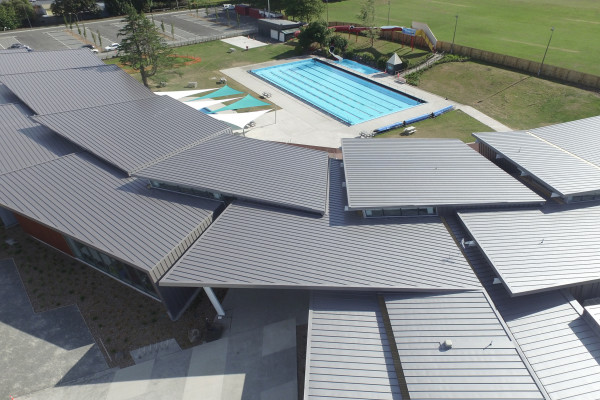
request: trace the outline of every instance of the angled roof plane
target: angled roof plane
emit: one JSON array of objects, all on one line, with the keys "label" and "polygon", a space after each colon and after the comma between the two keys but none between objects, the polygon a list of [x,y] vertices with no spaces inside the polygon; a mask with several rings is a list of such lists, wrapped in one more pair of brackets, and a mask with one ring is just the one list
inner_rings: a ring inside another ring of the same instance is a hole
[{"label": "angled roof plane", "polygon": [[[151,97],[114,104],[107,104],[89,108],[37,116],[34,119],[74,143],[130,174],[158,161],[195,145],[212,137],[232,131],[227,125],[189,107],[179,101],[166,96],[152,96]],[[137,118],[130,118],[133,114]]]},{"label": "angled roof plane", "polygon": [[458,139],[399,139],[381,140],[343,139],[342,144],[349,208],[353,210],[418,206],[453,206],[498,205],[531,203],[536,204],[544,203],[543,199]]},{"label": "angled roof plane", "polygon": [[[10,75],[0,75],[0,82],[4,83],[14,94],[37,114],[45,114],[68,111],[154,97],[153,93],[116,65],[101,65],[72,69],[52,70]],[[105,121],[110,121],[111,115],[105,115]],[[88,49],[84,50],[93,55]]]},{"label": "angled roof plane", "polygon": [[330,161],[329,213],[323,216],[236,201],[231,204],[160,282],[161,286],[189,286],[338,289],[363,289],[444,290],[477,288],[480,284],[443,224],[438,217],[405,218],[369,220],[354,213],[344,211],[345,195],[341,184],[343,174],[338,161]]},{"label": "angled roof plane", "polygon": [[237,198],[325,214],[327,204],[328,156],[325,152],[226,134],[216,137],[139,171],[136,175],[151,180],[209,191]]},{"label": "angled roof plane", "polygon": [[96,55],[86,48],[81,49],[53,51],[32,51],[34,52],[8,50],[0,54],[0,75],[25,74],[39,72],[70,69],[105,65],[103,61]]}]

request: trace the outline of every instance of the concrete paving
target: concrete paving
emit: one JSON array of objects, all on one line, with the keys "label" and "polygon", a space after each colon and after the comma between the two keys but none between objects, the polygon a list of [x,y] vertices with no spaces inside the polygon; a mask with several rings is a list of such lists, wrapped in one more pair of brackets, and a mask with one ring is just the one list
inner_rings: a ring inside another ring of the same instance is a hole
[{"label": "concrete paving", "polygon": [[77,307],[73,305],[37,314],[34,312],[13,260],[2,260],[0,264],[0,334],[1,341],[0,356],[0,399],[7,399],[10,395],[18,396],[68,382],[106,370],[108,367],[85,323]]},{"label": "concrete paving", "polygon": [[88,400],[179,400],[276,400],[297,398],[296,335],[296,325],[308,323],[308,292],[300,290],[258,290],[230,289],[223,304],[228,316],[219,322],[225,328],[220,339],[185,350],[169,354],[160,354],[154,359],[119,370],[112,370],[24,396],[17,399],[40,400],[83,399]]},{"label": "concrete paving", "polygon": [[256,92],[261,94],[267,92],[271,94],[269,101],[282,108],[275,112],[271,112],[260,117],[255,121],[256,126],[246,131],[244,136],[266,140],[338,148],[341,144],[341,139],[357,137],[363,132],[370,132],[378,128],[407,120],[419,116],[432,113],[449,106],[461,109],[466,113],[485,124],[494,130],[511,130],[505,126],[471,107],[460,104],[412,86],[400,83],[393,76],[383,73],[367,76],[372,80],[394,89],[424,100],[426,103],[386,116],[350,126],[340,121],[261,79],[251,74],[251,70],[308,58],[309,57],[299,57],[292,59],[274,61],[242,67],[227,69],[221,72]]}]

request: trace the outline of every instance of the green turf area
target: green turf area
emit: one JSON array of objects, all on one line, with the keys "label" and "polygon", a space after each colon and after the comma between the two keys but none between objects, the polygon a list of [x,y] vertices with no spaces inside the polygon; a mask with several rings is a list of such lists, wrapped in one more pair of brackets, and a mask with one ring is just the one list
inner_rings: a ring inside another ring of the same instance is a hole
[{"label": "green turf area", "polygon": [[541,79],[520,73],[474,62],[463,62],[461,63],[446,63],[437,65],[422,74],[419,87],[463,104],[470,105],[491,117],[514,129],[526,129],[600,115],[600,94]]},{"label": "green turf area", "polygon": [[417,129],[415,133],[409,136],[404,136],[400,133],[404,132],[404,128],[395,129],[376,136],[376,138],[456,138],[461,140],[466,143],[473,142],[474,138],[471,134],[474,132],[488,132],[492,130],[489,127],[472,118],[458,109],[441,115],[435,118],[422,121],[411,125]]},{"label": "green turf area", "polygon": [[[390,6],[390,25],[410,26],[412,21],[426,22],[439,40],[451,42],[455,26],[455,15],[459,15],[455,42],[467,46],[541,62],[551,32],[550,27],[556,27],[545,63],[593,74],[600,75],[600,66],[598,52],[598,42],[600,38],[600,5],[598,0],[459,0],[442,1],[438,0],[401,1],[375,0],[376,10],[376,24],[380,26],[388,24],[388,2]],[[341,1],[328,3],[329,21],[341,21],[358,22],[356,15],[363,0],[343,0]]]}]

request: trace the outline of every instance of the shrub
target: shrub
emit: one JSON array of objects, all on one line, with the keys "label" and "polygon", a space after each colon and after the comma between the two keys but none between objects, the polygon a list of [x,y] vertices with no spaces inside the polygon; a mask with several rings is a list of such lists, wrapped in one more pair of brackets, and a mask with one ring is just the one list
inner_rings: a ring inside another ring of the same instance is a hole
[{"label": "shrub", "polygon": [[331,39],[330,46],[334,46],[337,51],[336,53],[341,54],[342,54],[348,45],[348,40],[344,37],[340,35],[333,35]]},{"label": "shrub", "polygon": [[343,57],[347,59],[354,59],[355,55],[355,51],[352,49],[348,49],[343,53]]},{"label": "shrub", "polygon": [[373,64],[375,60],[375,58],[372,53],[364,52],[358,55],[363,63],[368,64]]}]

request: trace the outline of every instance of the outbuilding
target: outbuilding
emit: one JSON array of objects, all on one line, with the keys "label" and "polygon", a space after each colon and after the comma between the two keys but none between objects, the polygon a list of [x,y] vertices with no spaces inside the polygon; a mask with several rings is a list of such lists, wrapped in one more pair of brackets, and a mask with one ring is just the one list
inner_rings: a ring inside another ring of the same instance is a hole
[{"label": "outbuilding", "polygon": [[258,29],[261,36],[269,37],[274,40],[281,42],[285,42],[293,37],[295,32],[298,31],[302,23],[292,21],[277,19],[262,19],[258,21]]},{"label": "outbuilding", "polygon": [[387,65],[386,70],[388,74],[394,75],[399,72],[405,68],[401,59],[395,52],[387,62]]}]

